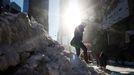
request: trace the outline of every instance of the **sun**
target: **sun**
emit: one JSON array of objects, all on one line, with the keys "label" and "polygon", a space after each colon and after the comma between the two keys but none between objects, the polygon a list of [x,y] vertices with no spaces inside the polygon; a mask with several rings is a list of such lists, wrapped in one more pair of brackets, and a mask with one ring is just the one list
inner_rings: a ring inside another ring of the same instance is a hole
[{"label": "sun", "polygon": [[64,21],[63,19],[64,23],[64,27],[68,30],[67,31],[70,35],[70,37],[73,37],[74,30],[76,26],[78,26],[81,22],[81,15],[79,10],[79,6],[77,2],[77,1],[74,0],[73,2],[70,2],[69,6],[66,10],[64,16]]}]

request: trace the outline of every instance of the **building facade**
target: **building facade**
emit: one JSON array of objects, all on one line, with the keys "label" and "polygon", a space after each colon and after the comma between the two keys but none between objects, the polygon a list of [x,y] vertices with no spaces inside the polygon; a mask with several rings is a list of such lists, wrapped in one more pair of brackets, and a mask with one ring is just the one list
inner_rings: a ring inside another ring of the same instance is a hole
[{"label": "building facade", "polygon": [[47,32],[48,30],[48,10],[49,4],[49,0],[29,0],[29,11],[28,12],[29,16],[30,16],[34,17],[36,21],[42,24],[43,24],[44,27]]},{"label": "building facade", "polygon": [[29,7],[29,0],[23,0],[23,12],[28,13]]},{"label": "building facade", "polygon": [[[133,15],[134,10],[133,12],[134,6],[134,1],[132,0],[112,0],[111,2],[108,0],[102,0],[102,4],[105,6],[101,6],[105,9],[103,9],[104,11],[104,17],[101,19],[103,19],[102,23],[103,29],[109,30],[106,32],[108,32],[107,36],[108,40],[108,44],[110,45],[115,44],[122,44],[124,43],[126,38],[125,39],[125,35],[126,31],[130,30],[134,30],[134,24],[133,26],[134,22],[133,23],[134,15],[133,17],[134,13]],[[103,7],[108,7],[106,8]]]},{"label": "building facade", "polygon": [[103,18],[103,28],[107,28],[120,21],[126,18],[130,15],[129,10],[128,0],[112,0],[111,2],[107,0],[108,1],[106,1],[102,3],[106,5],[103,5],[107,7],[108,8],[104,9],[105,11],[104,15],[105,15]]}]

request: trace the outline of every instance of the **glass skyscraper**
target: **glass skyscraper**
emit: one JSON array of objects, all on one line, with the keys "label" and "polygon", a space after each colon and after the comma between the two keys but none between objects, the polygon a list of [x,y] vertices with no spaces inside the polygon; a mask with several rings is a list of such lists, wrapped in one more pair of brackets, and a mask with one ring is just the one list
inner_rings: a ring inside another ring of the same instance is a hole
[{"label": "glass skyscraper", "polygon": [[24,0],[23,3],[23,12],[28,13],[29,5],[29,0]]}]

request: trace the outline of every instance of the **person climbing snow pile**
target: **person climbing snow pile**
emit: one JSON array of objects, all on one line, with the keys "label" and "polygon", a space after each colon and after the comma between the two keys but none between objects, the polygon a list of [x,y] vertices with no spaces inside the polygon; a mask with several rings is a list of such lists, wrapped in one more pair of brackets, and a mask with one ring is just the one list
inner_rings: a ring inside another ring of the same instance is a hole
[{"label": "person climbing snow pile", "polygon": [[86,47],[83,43],[82,41],[84,29],[86,25],[83,23],[80,24],[80,25],[76,27],[74,32],[74,36],[71,41],[70,43],[74,48],[75,46],[76,52],[76,54],[79,58],[80,53],[80,49],[82,49],[84,54],[84,59],[86,63],[89,63],[87,52],[87,48]]}]

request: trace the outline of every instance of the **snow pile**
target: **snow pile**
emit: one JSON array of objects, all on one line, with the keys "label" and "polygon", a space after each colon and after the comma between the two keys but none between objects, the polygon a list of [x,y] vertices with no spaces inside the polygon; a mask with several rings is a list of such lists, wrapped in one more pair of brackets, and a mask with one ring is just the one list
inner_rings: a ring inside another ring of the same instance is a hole
[{"label": "snow pile", "polygon": [[43,29],[44,27],[33,19],[30,21],[27,16],[27,15],[22,13],[20,14],[14,15],[9,13],[5,13],[0,15],[0,75],[43,75],[90,75],[90,73],[84,62],[80,61],[74,54],[64,52],[64,47],[63,47],[57,42],[53,40],[48,36],[47,32]]}]

